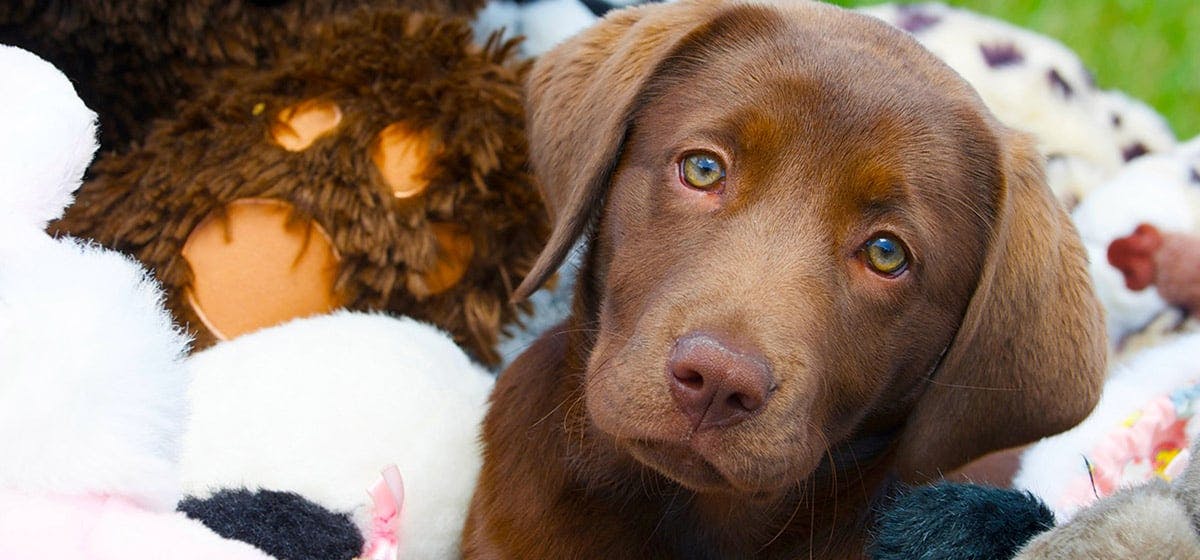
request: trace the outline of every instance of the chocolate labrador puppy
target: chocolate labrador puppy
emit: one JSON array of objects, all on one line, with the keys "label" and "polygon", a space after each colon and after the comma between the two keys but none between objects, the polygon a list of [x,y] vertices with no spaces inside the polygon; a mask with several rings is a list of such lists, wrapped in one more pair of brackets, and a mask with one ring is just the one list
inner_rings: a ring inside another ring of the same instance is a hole
[{"label": "chocolate labrador puppy", "polygon": [[871,18],[814,2],[713,1],[656,4],[615,13],[537,61],[529,85],[531,155],[555,225],[549,244],[519,291],[528,295],[548,278],[580,235],[590,240],[571,319],[540,340],[500,376],[484,428],[485,461],[463,538],[466,558],[852,558],[862,556],[873,504],[897,481],[924,482],[984,454],[1067,429],[1083,418],[1098,399],[1106,358],[1101,309],[1092,294],[1077,234],[1045,185],[1032,139],[998,124],[966,82],[905,34]]}]

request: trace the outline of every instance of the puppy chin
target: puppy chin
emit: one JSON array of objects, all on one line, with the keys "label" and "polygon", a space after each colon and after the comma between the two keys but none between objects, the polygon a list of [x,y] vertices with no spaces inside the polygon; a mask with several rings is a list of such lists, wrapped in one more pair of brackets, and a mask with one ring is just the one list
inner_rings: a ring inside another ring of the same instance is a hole
[{"label": "puppy chin", "polygon": [[686,445],[663,442],[650,442],[642,440],[627,440],[619,442],[621,447],[639,462],[688,489],[700,493],[731,492],[737,489],[733,481],[702,456]]},{"label": "puppy chin", "polygon": [[728,448],[709,453],[708,446],[666,441],[618,440],[618,446],[639,462],[688,489],[698,493],[713,493],[734,494],[757,499],[767,499],[784,493],[806,479],[815,469],[819,461],[787,460],[782,457],[757,457]]}]

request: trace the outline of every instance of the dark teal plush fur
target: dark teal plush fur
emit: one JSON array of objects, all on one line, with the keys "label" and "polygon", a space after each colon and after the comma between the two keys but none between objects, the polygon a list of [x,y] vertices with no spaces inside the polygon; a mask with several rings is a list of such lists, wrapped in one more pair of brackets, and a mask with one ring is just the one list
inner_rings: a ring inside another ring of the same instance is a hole
[{"label": "dark teal plush fur", "polygon": [[1029,540],[1054,526],[1053,515],[1046,505],[1029,493],[986,486],[942,482],[928,487],[913,488],[887,504],[879,514],[870,553],[873,560],[1009,560]]}]

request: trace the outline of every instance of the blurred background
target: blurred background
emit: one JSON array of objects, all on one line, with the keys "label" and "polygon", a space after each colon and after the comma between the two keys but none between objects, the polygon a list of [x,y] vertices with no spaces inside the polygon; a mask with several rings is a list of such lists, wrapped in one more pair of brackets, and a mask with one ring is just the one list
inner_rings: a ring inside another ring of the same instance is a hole
[{"label": "blurred background", "polygon": [[[1167,118],[1180,141],[1200,135],[1200,0],[944,0],[947,4],[972,10],[1054,37],[1076,52],[1095,74],[1099,87],[1119,89],[1150,104]],[[826,0],[841,6],[854,7],[882,3],[882,0]]]}]

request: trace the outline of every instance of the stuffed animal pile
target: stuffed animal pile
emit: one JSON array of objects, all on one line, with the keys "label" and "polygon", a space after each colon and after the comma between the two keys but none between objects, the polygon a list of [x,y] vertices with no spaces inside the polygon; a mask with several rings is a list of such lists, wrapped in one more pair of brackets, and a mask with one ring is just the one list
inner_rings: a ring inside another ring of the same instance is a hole
[{"label": "stuffed animal pile", "polygon": [[267,328],[188,357],[189,340],[163,308],[164,292],[147,272],[127,257],[83,241],[51,239],[43,230],[69,204],[96,147],[94,113],[84,107],[61,72],[26,51],[0,47],[0,73],[17,78],[0,83],[0,109],[7,126],[0,134],[0,449],[0,558],[144,559],[179,558],[283,559],[420,558],[453,558],[479,463],[478,430],[493,379],[442,331],[411,319],[344,311]]}]

